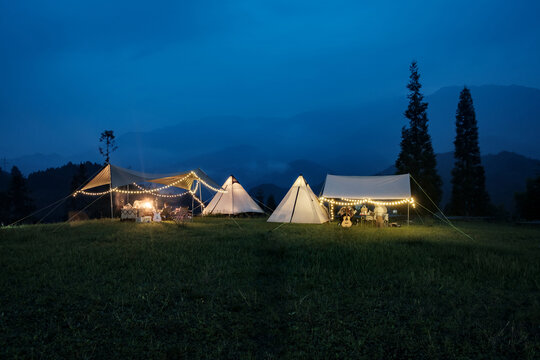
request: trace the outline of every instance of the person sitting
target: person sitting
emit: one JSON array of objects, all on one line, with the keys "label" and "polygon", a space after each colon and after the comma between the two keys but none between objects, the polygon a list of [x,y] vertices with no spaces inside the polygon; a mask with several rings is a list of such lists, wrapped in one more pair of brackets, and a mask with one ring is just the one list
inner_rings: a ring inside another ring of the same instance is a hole
[{"label": "person sitting", "polygon": [[164,206],[161,212],[161,218],[164,220],[170,220],[171,216],[171,208],[166,204],[168,203],[164,203]]},{"label": "person sitting", "polygon": [[377,227],[382,227],[384,224],[384,215],[385,215],[387,211],[386,207],[385,207],[381,205],[376,205],[375,209],[374,210],[376,223]]}]

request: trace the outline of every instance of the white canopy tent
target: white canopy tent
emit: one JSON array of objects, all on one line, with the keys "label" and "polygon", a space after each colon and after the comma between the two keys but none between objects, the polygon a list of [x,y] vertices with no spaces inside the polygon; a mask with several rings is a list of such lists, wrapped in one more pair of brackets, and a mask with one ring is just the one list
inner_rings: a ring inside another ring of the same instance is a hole
[{"label": "white canopy tent", "polygon": [[273,213],[267,221],[270,222],[295,223],[322,224],[329,221],[328,214],[326,210],[320,203],[318,199],[304,179],[303,176],[299,176]]},{"label": "white canopy tent", "polygon": [[326,198],[357,199],[391,200],[402,199],[406,199],[411,197],[410,177],[409,174],[397,175],[375,176],[341,176],[328,174],[326,179],[322,196]]},{"label": "white canopy tent", "polygon": [[259,207],[233,175],[231,175],[225,182],[222,187],[227,192],[220,192],[215,195],[203,212],[203,215],[219,214],[236,215],[242,213],[264,213],[264,211]]},{"label": "white canopy tent", "polygon": [[[170,174],[154,174],[136,171],[119,167],[108,163],[104,168],[83,187],[74,193],[74,195],[82,194],[87,195],[102,196],[110,192],[111,204],[111,218],[113,215],[113,208],[112,193],[115,192],[127,194],[134,193],[145,193],[157,195],[156,193],[160,190],[172,187],[188,190],[195,199],[203,206],[202,201],[196,197],[195,192],[197,190],[192,190],[193,184],[196,181],[214,191],[225,192],[200,169],[192,170]],[[162,184],[162,187],[155,189],[129,190],[119,189],[119,187],[134,184],[142,183],[147,182]],[[106,185],[110,188],[103,192],[89,192],[85,190],[91,189]]]},{"label": "white canopy tent", "polygon": [[407,224],[409,216],[409,205],[414,205],[414,201],[411,195],[410,174],[377,176],[341,176],[328,174],[325,182],[323,191],[320,200],[330,204],[331,215],[333,216],[333,205],[344,206],[356,205],[364,203],[369,203],[387,206],[391,206],[407,204]]},{"label": "white canopy tent", "polygon": [[92,179],[81,189],[81,192],[93,188],[105,185],[109,185],[112,189],[122,186],[129,185],[134,183],[151,182],[184,189],[188,190],[192,188],[193,182],[198,179],[216,189],[220,187],[212,180],[200,169],[193,170],[170,174],[154,174],[136,171],[119,167],[114,165],[108,164]]}]

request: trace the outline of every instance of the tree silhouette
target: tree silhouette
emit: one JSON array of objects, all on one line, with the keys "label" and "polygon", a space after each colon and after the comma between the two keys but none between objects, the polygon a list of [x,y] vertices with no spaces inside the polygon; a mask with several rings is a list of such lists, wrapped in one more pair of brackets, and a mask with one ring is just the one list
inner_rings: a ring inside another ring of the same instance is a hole
[{"label": "tree silhouette", "polygon": [[[420,91],[421,87],[419,80],[420,76],[418,70],[417,62],[413,61],[410,66],[410,79],[407,87],[409,91],[408,97],[409,101],[408,107],[404,114],[409,121],[409,127],[403,126],[402,131],[401,150],[395,165],[398,174],[409,173],[420,185],[433,201],[438,206],[442,196],[442,181],[436,170],[436,158],[434,153],[430,136],[428,132],[428,119],[426,111],[428,106],[423,100],[423,96]],[[412,193],[418,203],[432,211],[436,211],[435,207],[413,180],[411,184]]]},{"label": "tree silhouette", "polygon": [[454,143],[455,147],[454,156],[455,161],[452,173],[452,190],[451,199],[448,208],[449,212],[455,215],[472,216],[477,216],[489,214],[490,209],[490,203],[489,196],[485,188],[485,173],[481,161],[480,151],[478,137],[478,129],[472,97],[469,89],[465,86],[460,95],[459,101],[456,113],[456,137]]},{"label": "tree silhouette", "polygon": [[540,176],[534,179],[530,179],[527,181],[526,190],[525,192],[515,194],[516,203],[517,211],[520,217],[525,219],[532,220],[540,220],[540,207],[537,206],[540,201]]},{"label": "tree silhouette", "polygon": [[[9,198],[5,190],[4,186],[0,187],[0,224],[1,226],[6,225],[9,219]],[[7,172],[5,172],[0,167],[0,175],[2,178],[2,180],[6,179],[7,181],[6,185],[9,184],[9,180],[10,176]],[[2,185],[5,185],[4,184],[2,181]]]},{"label": "tree silhouette", "polygon": [[105,163],[108,164],[110,163],[110,157],[111,153],[117,150],[116,142],[115,140],[115,136],[113,130],[106,130],[101,133],[100,140],[99,138],[100,143],[104,143],[105,147],[103,148],[100,146],[99,148],[100,154],[104,156],[105,158]]},{"label": "tree silhouette", "polygon": [[20,171],[16,166],[13,166],[11,173],[11,179],[8,194],[8,198],[11,220],[12,221],[16,221],[21,219],[28,215],[33,209],[32,201],[30,197],[26,180]]}]

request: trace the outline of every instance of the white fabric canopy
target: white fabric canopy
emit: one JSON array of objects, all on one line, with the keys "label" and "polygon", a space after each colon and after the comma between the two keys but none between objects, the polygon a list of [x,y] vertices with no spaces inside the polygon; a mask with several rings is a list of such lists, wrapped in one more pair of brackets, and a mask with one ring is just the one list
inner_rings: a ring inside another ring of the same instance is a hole
[{"label": "white fabric canopy", "polygon": [[329,198],[365,199],[367,198],[375,200],[388,200],[405,199],[411,197],[410,178],[409,174],[381,176],[341,176],[328,174],[326,179],[322,196]]},{"label": "white fabric canopy", "polygon": [[272,222],[297,223],[322,224],[329,221],[328,214],[325,208],[321,206],[318,199],[302,176],[299,176],[278,206],[267,221]]},{"label": "white fabric canopy", "polygon": [[227,192],[218,192],[213,198],[203,212],[204,215],[219,214],[226,214],[233,215],[243,213],[264,213],[264,212],[249,195],[239,182],[231,175],[221,187]]},{"label": "white fabric canopy", "polygon": [[203,171],[199,169],[172,174],[153,174],[141,172],[123,168],[113,165],[106,165],[99,173],[81,189],[84,190],[110,184],[113,188],[134,183],[151,182],[166,185],[174,184],[172,186],[184,189],[191,189],[194,180],[201,179],[212,187],[219,188],[217,184],[206,175]]}]

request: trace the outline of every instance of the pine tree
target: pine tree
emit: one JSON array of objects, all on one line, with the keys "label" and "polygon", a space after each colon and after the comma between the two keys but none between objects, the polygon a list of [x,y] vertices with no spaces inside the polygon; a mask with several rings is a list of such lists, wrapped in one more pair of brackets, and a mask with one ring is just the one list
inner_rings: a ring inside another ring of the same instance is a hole
[{"label": "pine tree", "polygon": [[449,207],[449,212],[455,215],[472,216],[488,215],[490,204],[489,196],[485,188],[485,174],[484,169],[481,163],[478,129],[472,97],[469,89],[465,86],[460,95],[459,101],[456,113],[456,137],[454,143],[455,147],[454,156],[455,161],[452,173],[452,192]]},{"label": "pine tree", "polygon": [[30,214],[33,209],[32,201],[29,196],[29,193],[26,181],[19,169],[14,165],[11,171],[11,180],[8,192],[8,198],[10,211],[11,221],[16,221],[21,219]]},{"label": "pine tree", "polygon": [[[409,173],[420,185],[429,196],[434,203],[438,205],[442,196],[442,181],[437,172],[436,165],[436,159],[428,130],[428,120],[426,111],[428,106],[423,100],[423,96],[420,91],[421,87],[419,80],[420,76],[418,72],[417,62],[413,61],[410,66],[410,80],[407,87],[409,91],[408,97],[409,101],[408,107],[404,114],[409,121],[409,127],[403,126],[402,131],[401,150],[395,165],[398,174]],[[413,179],[411,182],[412,193],[415,199],[418,203],[432,211],[436,211],[435,207],[432,203],[418,186]]]}]

